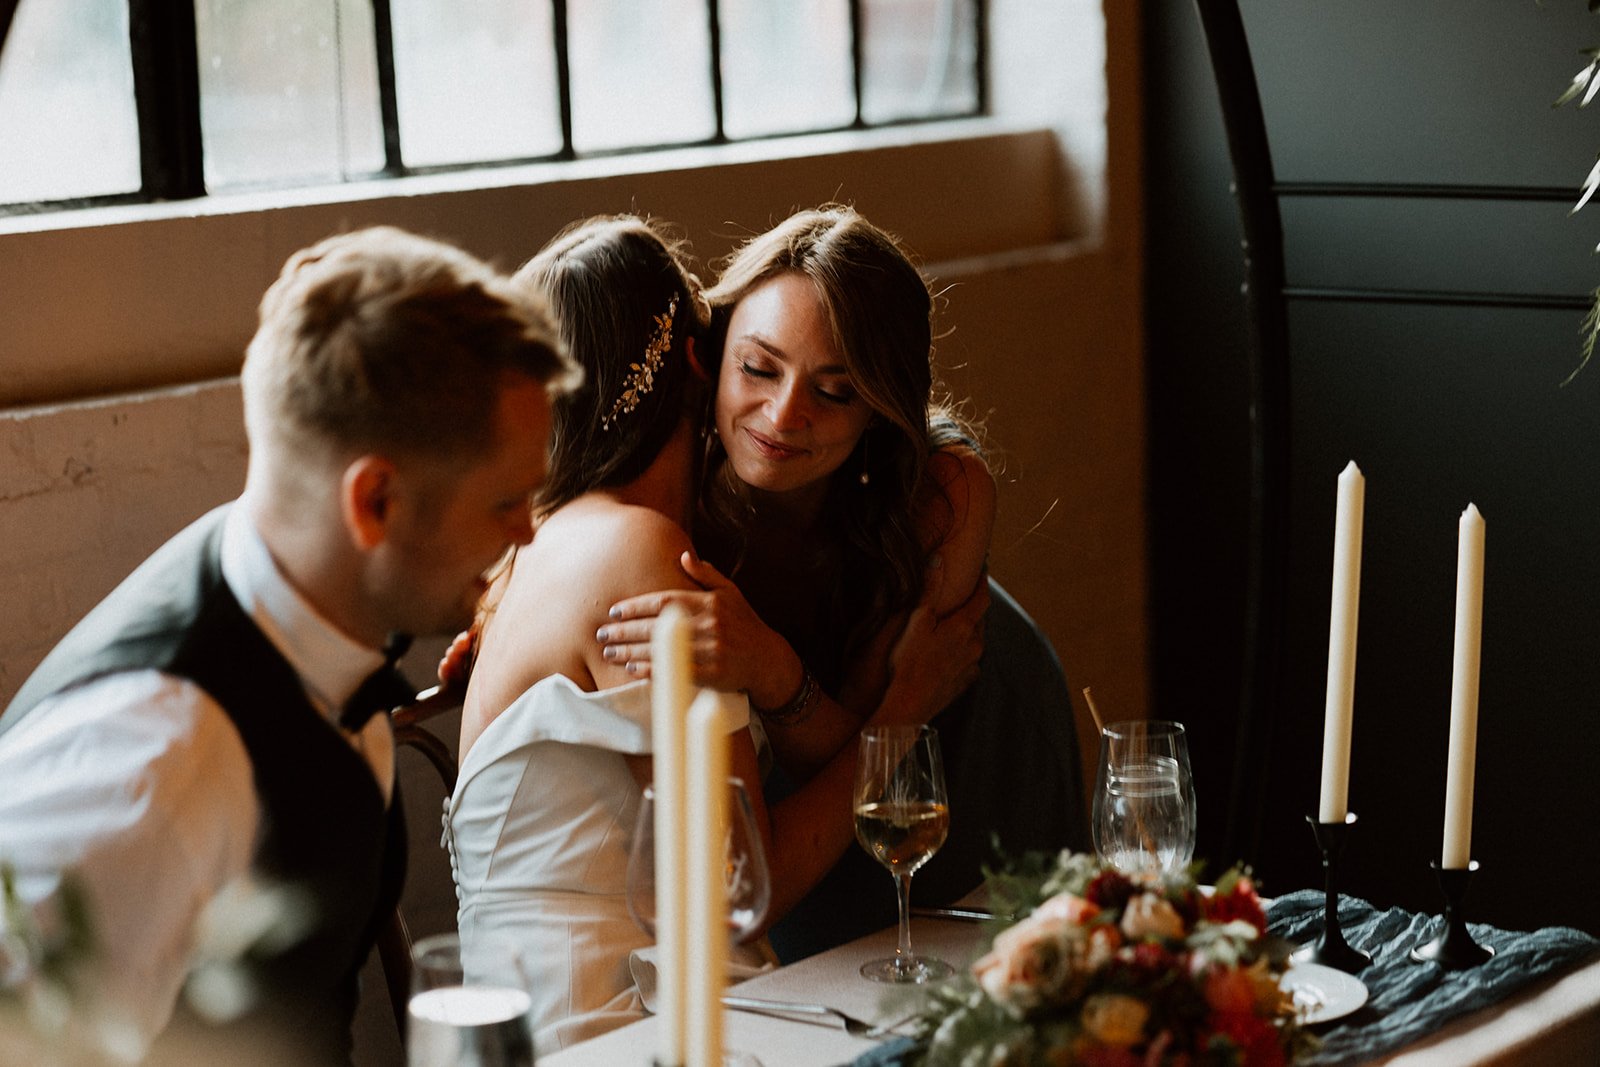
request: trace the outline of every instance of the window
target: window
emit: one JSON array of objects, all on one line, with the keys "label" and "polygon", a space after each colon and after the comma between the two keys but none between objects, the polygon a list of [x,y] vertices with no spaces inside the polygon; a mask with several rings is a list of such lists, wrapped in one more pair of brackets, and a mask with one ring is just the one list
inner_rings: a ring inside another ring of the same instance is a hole
[{"label": "window", "polygon": [[0,66],[0,214],[113,202],[188,198],[225,190],[346,181],[388,175],[901,123],[977,114],[984,110],[984,0],[592,0],[284,0],[244,5],[231,0],[21,0]]},{"label": "window", "polygon": [[54,0],[22,3],[15,14],[0,60],[0,202],[77,198],[136,192],[140,186],[139,140],[133,98],[127,3],[122,0]]}]

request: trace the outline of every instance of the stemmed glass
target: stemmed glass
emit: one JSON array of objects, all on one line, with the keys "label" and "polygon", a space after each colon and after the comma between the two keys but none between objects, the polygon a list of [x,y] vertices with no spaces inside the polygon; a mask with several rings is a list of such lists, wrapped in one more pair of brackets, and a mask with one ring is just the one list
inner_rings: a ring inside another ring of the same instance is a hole
[{"label": "stemmed glass", "polygon": [[[724,845],[724,874],[730,942],[741,945],[755,937],[766,915],[771,895],[771,875],[749,796],[741,779],[729,777],[728,827]],[[643,791],[626,873],[627,909],[637,925],[653,938],[656,934],[656,872],[655,789],[647,786]],[[759,1058],[739,1050],[723,1048],[722,1067],[762,1067]]]},{"label": "stemmed glass", "polygon": [[[729,778],[729,832],[724,846],[724,873],[731,943],[743,944],[754,937],[766,915],[771,895],[770,872],[748,794],[741,779]],[[655,796],[653,788],[645,786],[632,842],[626,876],[628,909],[636,924],[652,937],[656,934]]]},{"label": "stemmed glass", "polygon": [[863,848],[889,870],[897,882],[899,909],[898,945],[894,957],[869,961],[861,966],[860,974],[877,982],[922,983],[949,977],[954,971],[948,963],[932,957],[913,955],[910,943],[909,898],[912,875],[942,846],[948,833],[949,811],[937,732],[930,726],[913,727],[871,727],[861,732],[854,790],[854,815],[856,838]]},{"label": "stemmed glass", "polygon": [[412,985],[407,1024],[407,1067],[532,1067],[535,1059],[531,1017],[532,1001],[526,966],[517,952],[505,946],[477,946],[465,956],[458,935],[451,933],[425,938],[412,947]]},{"label": "stemmed glass", "polygon": [[1194,856],[1196,829],[1196,803],[1184,728],[1180,723],[1161,721],[1132,721],[1109,724],[1102,730],[1099,765],[1093,802],[1092,827],[1095,850],[1102,861],[1127,874],[1171,875],[1185,867]]}]

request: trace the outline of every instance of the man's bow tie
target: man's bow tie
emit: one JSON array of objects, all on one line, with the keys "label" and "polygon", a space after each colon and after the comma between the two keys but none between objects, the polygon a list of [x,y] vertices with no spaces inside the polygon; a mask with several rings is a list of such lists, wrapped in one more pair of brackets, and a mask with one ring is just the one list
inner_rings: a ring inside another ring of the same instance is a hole
[{"label": "man's bow tie", "polygon": [[374,714],[386,713],[395,707],[415,701],[416,691],[394,665],[410,646],[411,636],[397,633],[390,636],[384,650],[385,663],[362,683],[346,702],[341,712],[339,722],[341,727],[353,733],[360,732]]}]

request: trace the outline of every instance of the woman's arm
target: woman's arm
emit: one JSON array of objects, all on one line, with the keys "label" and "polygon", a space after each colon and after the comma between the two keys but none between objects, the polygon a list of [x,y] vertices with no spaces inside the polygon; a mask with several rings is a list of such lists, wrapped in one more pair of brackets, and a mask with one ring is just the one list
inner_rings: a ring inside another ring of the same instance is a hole
[{"label": "woman's arm", "polygon": [[915,506],[920,536],[944,573],[932,608],[942,616],[960,607],[984,578],[996,510],[996,485],[988,467],[976,451],[967,445],[947,445],[933,452]]},{"label": "woman's arm", "polygon": [[[767,811],[763,799],[751,791],[758,821],[768,820],[762,832],[769,845],[773,889],[767,924],[783,917],[816,885],[854,840],[853,794],[857,751],[855,744],[844,744],[795,792]],[[981,630],[988,599],[986,582],[963,604],[941,620],[926,603],[912,613],[890,656],[895,681],[881,706],[856,728],[878,725],[908,725],[925,723],[932,713],[950,702],[975,680],[982,647]],[[738,743],[733,749],[733,770],[748,782],[757,781],[753,749],[746,756]]]},{"label": "woman's arm", "polygon": [[[649,676],[649,638],[655,618],[667,603],[677,602],[693,617],[696,680],[705,685],[748,693],[754,708],[784,711],[763,719],[778,758],[793,776],[803,781],[853,738],[869,714],[889,700],[894,714],[925,722],[945,704],[925,705],[929,692],[942,692],[952,676],[942,662],[925,663],[932,677],[915,678],[902,670],[895,688],[889,655],[899,642],[922,639],[904,628],[904,616],[891,619],[848,668],[844,685],[835,697],[809,685],[804,665],[789,643],[760,619],[731,580],[687,551],[680,564],[698,588],[692,591],[665,589],[620,601],[610,609],[610,621],[596,633],[607,660],[624,665],[635,678]],[[921,537],[931,558],[922,600],[939,618],[982,596],[986,605],[985,568],[995,509],[995,484],[986,464],[970,446],[950,445],[933,452],[915,507]]]},{"label": "woman's arm", "polygon": [[971,683],[966,664],[981,655],[981,618],[988,601],[987,587],[981,581],[958,607],[972,621],[939,628],[943,566],[932,566],[919,611],[893,620],[870,646],[873,676],[864,684],[851,679],[838,700],[821,690],[787,642],[763,623],[733,584],[710,565],[685,552],[681,561],[684,571],[700,583],[700,591],[664,589],[621,601],[611,609],[612,619],[597,633],[605,660],[624,666],[632,677],[649,676],[649,638],[656,616],[670,602],[684,607],[693,617],[696,682],[718,689],[747,691],[784,769],[800,782],[806,780],[854,738],[873,711],[883,712],[892,721],[923,724]]},{"label": "woman's arm", "polygon": [[[914,504],[920,541],[926,546],[930,562],[924,578],[924,600],[940,618],[954,611],[980,593],[986,598],[986,566],[995,512],[996,494],[994,480],[982,458],[969,446],[957,443],[934,451]],[[902,632],[902,617],[892,618],[848,665],[838,698],[846,707],[870,709],[891,694],[890,653]]]}]

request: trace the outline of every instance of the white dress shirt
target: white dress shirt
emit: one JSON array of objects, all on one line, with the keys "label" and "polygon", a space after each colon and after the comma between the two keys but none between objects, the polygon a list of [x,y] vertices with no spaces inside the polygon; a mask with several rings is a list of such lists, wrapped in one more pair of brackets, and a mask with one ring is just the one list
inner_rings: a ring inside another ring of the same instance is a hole
[{"label": "white dress shirt", "polygon": [[[96,938],[96,957],[84,984],[97,1019],[148,1043],[166,1024],[186,974],[197,914],[223,887],[249,871],[261,817],[249,756],[231,719],[209,695],[189,680],[152,669],[105,676],[46,699],[0,738],[0,858],[14,868],[19,894],[45,929],[60,921],[54,904],[65,871],[84,888]],[[221,549],[223,578],[245,611],[298,673],[312,702],[337,730],[338,710],[384,657],[338,631],[286,581],[241,506],[227,515]],[[393,795],[394,743],[388,716],[378,715],[348,741],[371,765],[386,800]]]}]

